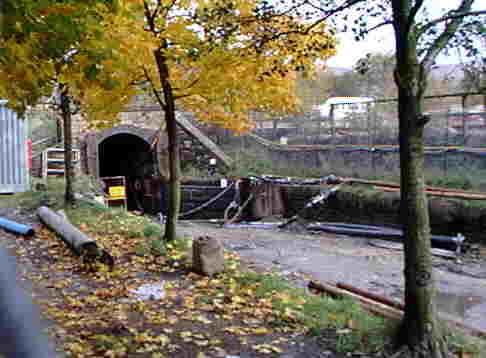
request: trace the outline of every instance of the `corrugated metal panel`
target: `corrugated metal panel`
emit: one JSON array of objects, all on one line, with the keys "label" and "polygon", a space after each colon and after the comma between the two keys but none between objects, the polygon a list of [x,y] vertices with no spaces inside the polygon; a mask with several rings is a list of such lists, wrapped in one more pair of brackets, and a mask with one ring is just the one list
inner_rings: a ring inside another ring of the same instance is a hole
[{"label": "corrugated metal panel", "polygon": [[22,120],[17,117],[16,113],[2,105],[6,102],[0,100],[0,193],[12,193],[25,191],[29,189],[29,181],[27,169],[26,147],[27,135],[27,125],[26,121]]}]

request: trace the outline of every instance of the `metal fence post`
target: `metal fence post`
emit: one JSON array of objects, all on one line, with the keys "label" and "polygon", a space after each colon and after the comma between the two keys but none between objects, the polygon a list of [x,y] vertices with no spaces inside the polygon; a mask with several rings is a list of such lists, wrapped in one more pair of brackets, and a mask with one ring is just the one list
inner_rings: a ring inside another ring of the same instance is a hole
[{"label": "metal fence post", "polygon": [[465,148],[467,144],[467,129],[466,114],[465,110],[467,97],[468,96],[464,95],[461,98],[461,109],[462,113],[463,133],[463,147]]},{"label": "metal fence post", "polygon": [[329,116],[331,131],[331,135],[334,140],[335,132],[335,121],[334,117],[335,107],[334,109],[335,105],[333,104],[331,104],[330,107],[330,112]]},{"label": "metal fence post", "polygon": [[446,149],[444,152],[444,166],[443,164],[444,174],[443,172],[444,177],[446,177],[448,172],[448,152],[447,148],[449,147],[449,120],[450,116],[449,111],[450,113],[450,107],[448,110],[448,113],[446,113],[446,132],[445,137],[446,137],[445,141],[445,145]]}]

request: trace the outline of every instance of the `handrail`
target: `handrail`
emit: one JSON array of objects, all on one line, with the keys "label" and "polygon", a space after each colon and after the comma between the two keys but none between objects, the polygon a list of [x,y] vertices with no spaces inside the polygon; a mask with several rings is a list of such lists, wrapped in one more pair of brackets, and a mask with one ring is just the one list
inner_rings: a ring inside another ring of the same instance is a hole
[{"label": "handrail", "polygon": [[35,146],[43,144],[49,141],[54,141],[55,144],[56,142],[56,137],[47,137],[45,138],[32,143],[32,146]]}]

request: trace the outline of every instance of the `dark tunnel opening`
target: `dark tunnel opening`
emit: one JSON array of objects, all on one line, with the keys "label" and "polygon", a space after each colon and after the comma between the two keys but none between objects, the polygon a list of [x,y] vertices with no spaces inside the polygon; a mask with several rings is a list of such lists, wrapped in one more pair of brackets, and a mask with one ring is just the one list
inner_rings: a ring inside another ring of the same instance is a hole
[{"label": "dark tunnel opening", "polygon": [[122,176],[126,178],[127,210],[139,210],[143,211],[144,190],[143,179],[151,175],[155,169],[154,160],[154,156],[148,143],[136,135],[124,133],[111,136],[102,141],[99,145],[99,168],[100,178],[109,177]]}]

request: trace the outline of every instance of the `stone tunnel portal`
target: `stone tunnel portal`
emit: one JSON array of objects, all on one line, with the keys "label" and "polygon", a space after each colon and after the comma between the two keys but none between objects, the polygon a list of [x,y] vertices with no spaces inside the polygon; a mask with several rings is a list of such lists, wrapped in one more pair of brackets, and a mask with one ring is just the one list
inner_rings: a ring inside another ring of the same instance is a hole
[{"label": "stone tunnel portal", "polygon": [[152,175],[155,169],[155,155],[150,149],[150,145],[143,139],[136,135],[125,133],[113,135],[103,140],[99,145],[99,171],[100,177],[124,176],[126,178],[127,206],[128,210],[143,210],[143,179]]}]

